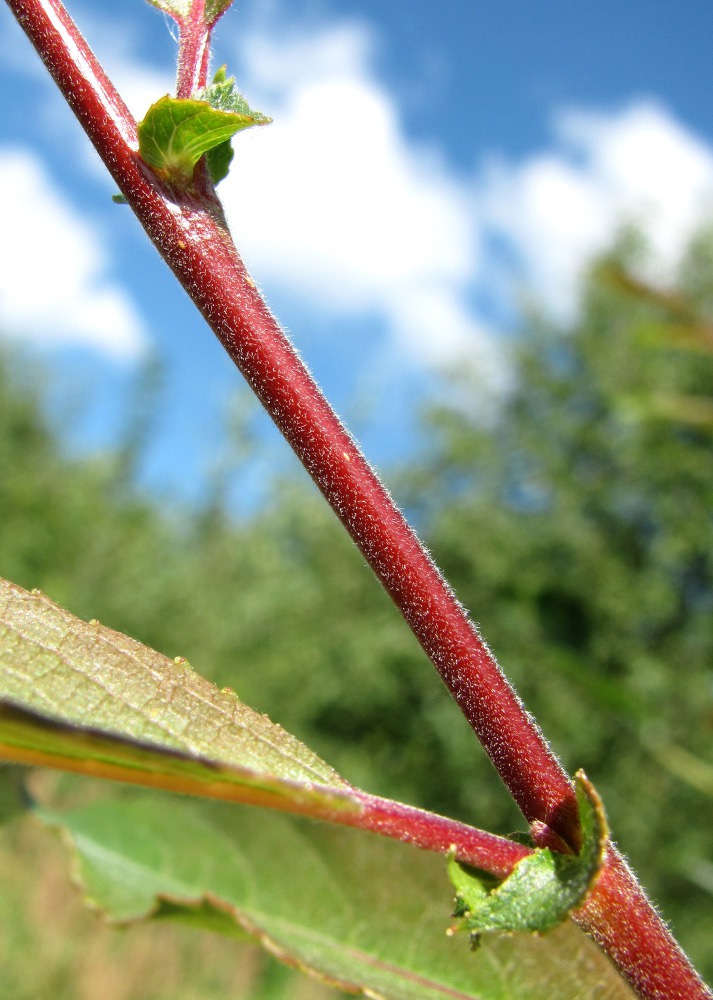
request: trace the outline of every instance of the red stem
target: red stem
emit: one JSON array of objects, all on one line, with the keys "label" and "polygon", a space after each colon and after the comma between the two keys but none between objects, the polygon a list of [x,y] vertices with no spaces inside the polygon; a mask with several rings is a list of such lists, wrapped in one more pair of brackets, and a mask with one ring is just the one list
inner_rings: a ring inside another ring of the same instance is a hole
[{"label": "red stem", "polygon": [[210,52],[209,51],[211,33],[216,23],[227,9],[222,9],[211,21],[206,21],[205,8],[205,0],[193,0],[187,18],[181,18],[173,15],[179,26],[179,46],[176,97],[184,99],[192,97],[199,90],[206,86]]},{"label": "red stem", "polygon": [[[223,220],[219,203],[208,197],[192,198],[165,191],[138,157],[134,122],[59,0],[7,0],[144,228],[267,409],[405,617],[463,711],[527,819],[545,823],[576,850],[580,837],[578,810],[572,784],[530,716],[525,711],[472,622],[313,381],[262,300],[237,253]],[[636,980],[643,998],[676,1000],[708,994],[647,991],[647,984],[659,981],[652,963],[682,970],[679,981],[698,982],[695,972],[667,934],[659,917],[639,890],[647,926],[660,928],[660,953],[640,952],[632,960],[641,967]],[[610,865],[598,912],[582,910],[604,947],[617,962],[622,953],[617,936],[626,932],[621,918],[615,933],[614,917],[605,912],[628,887],[624,869]]]},{"label": "red stem", "polygon": [[510,874],[517,863],[533,852],[528,847],[442,816],[352,789],[349,794],[360,801],[363,810],[357,814],[337,814],[335,821],[348,824],[437,853],[445,854],[453,847],[459,860],[502,879]]},{"label": "red stem", "polygon": [[204,14],[205,0],[194,0],[187,19],[177,19],[179,26],[179,46],[176,97],[183,99],[191,98],[198,90],[206,86],[209,55],[209,48],[212,25],[206,25]]},{"label": "red stem", "polygon": [[597,941],[640,995],[648,1000],[710,1000],[713,994],[699,976],[650,902],[628,866],[615,847],[611,845],[594,889],[582,908],[572,915],[574,920]]},{"label": "red stem", "polygon": [[528,821],[538,820],[548,825],[576,849],[579,839],[578,809],[571,782],[501,672],[485,643],[413,532],[312,379],[258,293],[234,247],[217,201],[184,195],[178,199],[160,188],[158,180],[136,155],[135,125],[119,96],[111,93],[112,118],[105,111],[111,85],[59,0],[7,0],[18,17],[146,231],[277,424],[403,614],[472,725]]},{"label": "red stem", "polygon": [[[132,767],[119,754],[112,756],[112,744],[122,750],[126,748],[125,737],[87,728],[69,727],[75,735],[81,733],[88,751],[86,757],[62,750],[62,736],[68,731],[65,723],[35,713],[6,699],[0,699],[0,761],[8,761],[27,767],[48,767],[180,794],[199,796],[282,811],[359,829],[403,842],[434,853],[447,854],[452,848],[459,860],[499,878],[508,877],[516,864],[532,852],[531,848],[449,818],[348,787],[313,784],[311,788],[321,795],[301,796],[299,782],[291,794],[262,783],[241,786],[207,777],[202,780],[173,769],[176,756],[146,744],[146,749],[154,754],[155,767]],[[28,745],[26,737],[28,724],[49,734],[59,734],[61,740],[53,747]]]}]

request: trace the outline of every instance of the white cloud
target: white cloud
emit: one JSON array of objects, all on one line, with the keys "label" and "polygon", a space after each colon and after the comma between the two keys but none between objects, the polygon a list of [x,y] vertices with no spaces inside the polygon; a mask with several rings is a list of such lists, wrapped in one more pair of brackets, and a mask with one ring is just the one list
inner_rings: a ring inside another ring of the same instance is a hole
[{"label": "white cloud", "polygon": [[151,104],[167,93],[175,93],[175,82],[171,74],[156,71],[149,67],[113,52],[106,60],[106,72],[137,122],[141,120]]},{"label": "white cloud", "polygon": [[373,38],[364,28],[352,24],[301,35],[255,35],[246,40],[244,62],[248,70],[239,81],[253,103],[274,116],[274,124],[237,138],[233,170],[221,193],[237,240],[256,276],[335,313],[379,314],[399,341],[423,362],[450,360],[464,352],[492,353],[492,340],[467,307],[467,292],[477,273],[480,252],[473,198],[465,180],[457,178],[434,149],[416,146],[405,137],[394,98],[376,81],[370,67]]},{"label": "white cloud", "polygon": [[[82,26],[92,47],[101,54],[100,61],[108,77],[137,121],[143,117],[149,106],[166,93],[175,93],[175,69],[173,65],[174,50],[177,50],[177,30],[168,15],[160,15],[158,11],[147,9],[144,15],[149,18],[155,15],[164,22],[166,29],[165,46],[156,52],[155,62],[147,63],[136,57],[140,21],[129,18],[125,21],[109,19],[104,11],[98,12],[90,8],[85,11],[82,17]],[[174,37],[174,42],[168,36],[169,31]]]},{"label": "white cloud", "polygon": [[[687,242],[713,203],[713,151],[653,101],[640,101],[611,114],[579,109],[556,114],[552,147],[513,164],[487,159],[472,181],[458,176],[436,149],[419,146],[406,137],[395,100],[371,70],[376,38],[361,25],[349,23],[304,33],[273,26],[242,37],[242,86],[259,107],[275,116],[273,125],[237,137],[235,166],[222,192],[236,238],[256,276],[335,313],[379,314],[403,352],[426,364],[452,361],[465,351],[497,366],[497,342],[490,330],[493,315],[478,315],[472,304],[476,294],[494,301],[506,286],[512,299],[514,277],[561,319],[571,318],[577,301],[579,277],[591,258],[609,247],[623,223],[638,223],[652,247],[652,278],[669,276]],[[492,237],[516,265],[505,282],[501,263],[489,254]]]},{"label": "white cloud", "polygon": [[39,159],[29,151],[16,147],[0,147],[0,190],[4,190],[2,234],[0,245],[0,323],[4,333],[37,342],[89,346],[121,361],[131,361],[139,356],[146,344],[143,326],[134,306],[124,291],[109,275],[107,257],[99,234],[60,194]]},{"label": "white cloud", "polygon": [[556,314],[565,319],[571,316],[577,299],[577,281],[586,263],[608,248],[622,224],[635,223],[647,237],[651,248],[650,277],[662,280],[669,278],[691,235],[713,209],[713,151],[653,101],[639,101],[614,114],[580,110],[559,113],[555,121],[555,150],[531,156],[518,165],[490,162],[481,179],[481,202],[484,225],[509,244],[519,259],[523,278]]},{"label": "white cloud", "polygon": [[[578,278],[591,257],[609,246],[622,222],[637,221],[651,240],[656,275],[667,276],[713,198],[713,151],[655,103],[642,100],[612,114],[580,109],[557,113],[550,147],[511,163],[490,157],[469,177],[459,175],[436,146],[417,144],[406,135],[396,100],[373,71],[376,35],[359,22],[300,26],[283,7],[280,18],[253,17],[252,28],[242,30],[229,66],[240,61],[239,84],[253,104],[276,118],[272,125],[237,136],[232,174],[220,189],[237,243],[258,280],[335,316],[377,317],[403,356],[425,364],[451,363],[466,352],[492,371],[500,365],[498,342],[491,329],[505,287],[512,300],[513,276],[562,319],[570,318],[577,301]],[[5,224],[32,236],[49,268],[60,266],[73,274],[32,293],[19,277],[0,277],[0,316],[9,327],[13,306],[16,325],[92,340],[113,343],[115,352],[130,354],[141,340],[140,325],[125,294],[106,277],[107,264],[94,231],[60,200],[35,160],[31,183],[19,192],[34,222],[28,227],[15,197]],[[135,39],[119,31],[108,46],[108,70],[137,116],[172,85],[170,75],[147,68],[133,57]],[[17,274],[21,254],[13,252],[10,265]],[[0,158],[0,170],[9,170],[15,160]],[[473,305],[478,300],[492,303],[487,313]],[[491,256],[492,239],[505,254]],[[520,265],[507,271],[503,259]],[[54,286],[52,303],[43,301]]]}]

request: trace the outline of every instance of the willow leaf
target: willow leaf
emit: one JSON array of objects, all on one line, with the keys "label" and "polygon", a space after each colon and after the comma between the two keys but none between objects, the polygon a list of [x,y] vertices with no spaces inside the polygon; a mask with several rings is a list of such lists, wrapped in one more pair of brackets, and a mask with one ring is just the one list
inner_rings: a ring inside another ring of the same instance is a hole
[{"label": "willow leaf", "polygon": [[130,638],[94,622],[81,621],[42,595],[0,580],[0,757],[22,763],[44,764],[174,790],[321,814],[361,808],[350,796],[351,788],[333,769],[283,729],[241,702],[232,690],[220,690],[193,671],[184,659],[172,660]]}]

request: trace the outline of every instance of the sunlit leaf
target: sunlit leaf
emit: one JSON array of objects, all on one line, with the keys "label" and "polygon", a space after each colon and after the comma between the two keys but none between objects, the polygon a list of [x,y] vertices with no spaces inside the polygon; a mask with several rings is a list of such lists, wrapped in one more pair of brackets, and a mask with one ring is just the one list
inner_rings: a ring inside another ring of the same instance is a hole
[{"label": "sunlit leaf", "polygon": [[253,119],[256,124],[263,124],[271,121],[267,117],[251,109],[243,95],[237,90],[235,77],[227,77],[227,66],[221,66],[216,72],[210,85],[194,94],[196,100],[205,101],[215,110],[233,113],[237,115]]},{"label": "sunlit leaf", "polygon": [[[207,101],[214,110],[233,113],[240,116],[245,116],[252,119],[254,124],[268,124],[271,120],[260,113],[252,110],[243,96],[236,88],[235,77],[227,77],[226,66],[222,66],[216,71],[211,85],[196,94],[196,99]],[[215,185],[227,176],[234,153],[229,139],[207,151],[206,156],[212,180]]]},{"label": "sunlit leaf", "polygon": [[175,790],[304,811],[357,810],[359,806],[349,795],[350,787],[323,761],[272,721],[243,704],[231,690],[221,691],[193,671],[185,660],[172,660],[96,622],[85,623],[41,595],[0,580],[0,757],[23,763],[43,764]]},{"label": "sunlit leaf", "polygon": [[211,107],[207,100],[178,99],[165,95],[151,106],[138,127],[139,151],[144,162],[175,184],[185,187],[190,185],[196,164],[203,155],[227,142],[238,132],[250,127],[269,123],[270,119],[245,107],[246,111],[220,110]]},{"label": "sunlit leaf", "polygon": [[450,844],[458,844],[459,855],[501,875],[527,852],[508,840],[411,807],[369,795],[348,784],[322,760],[269,719],[245,706],[229,688],[222,691],[194,673],[184,659],[170,660],[135,641],[93,622],[85,623],[41,596],[0,580],[0,759],[28,765],[42,765],[118,781],[233,802],[242,802],[378,831],[444,854]]}]

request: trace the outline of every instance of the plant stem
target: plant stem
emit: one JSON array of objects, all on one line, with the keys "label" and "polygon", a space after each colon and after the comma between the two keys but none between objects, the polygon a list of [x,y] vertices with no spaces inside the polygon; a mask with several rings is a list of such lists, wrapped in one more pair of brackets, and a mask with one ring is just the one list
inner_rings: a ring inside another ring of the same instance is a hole
[{"label": "plant stem", "polygon": [[[546,824],[576,851],[580,838],[578,811],[572,784],[530,716],[525,711],[472,622],[323,396],[259,295],[235,249],[218,202],[208,195],[190,197],[166,190],[138,158],[135,124],[59,0],[7,0],[144,228],[267,409],[401,611],[463,711],[527,819]],[[629,913],[626,907],[632,877],[625,867],[612,862],[590,908],[583,907],[581,920],[647,1000],[672,1000],[710,996],[637,885],[636,908]],[[631,921],[638,921],[641,935],[651,934],[660,952],[626,950]],[[662,977],[658,965],[673,971]],[[676,983],[692,984],[682,993]]]},{"label": "plant stem", "polygon": [[[28,767],[54,768],[106,780],[131,784],[177,794],[188,795],[276,810],[366,831],[400,841],[434,853],[447,854],[452,848],[459,860],[499,878],[509,875],[517,863],[532,852],[532,848],[443,816],[367,793],[349,786],[312,784],[305,795],[304,784],[286,782],[277,790],[266,780],[253,783],[212,780],[175,768],[176,755],[170,752],[164,756],[154,745],[145,747],[152,755],[152,767],[143,767],[127,762],[117,750],[126,747],[126,739],[120,735],[72,726],[74,736],[81,734],[87,753],[83,755],[59,742],[34,745],[27,737],[26,725],[41,726],[46,734],[60,734],[67,729],[62,722],[38,715],[10,701],[0,699],[0,760]],[[135,749],[139,744],[129,741]]]},{"label": "plant stem", "polygon": [[579,843],[578,809],[571,782],[498,667],[494,657],[417,538],[312,379],[256,289],[236,251],[216,199],[167,191],[138,157],[134,122],[59,0],[8,0],[142,225],[264,405],[396,603],[472,725],[528,821],[544,822],[576,850]]},{"label": "plant stem", "polygon": [[187,18],[178,20],[179,28],[179,44],[176,97],[184,99],[192,97],[196,91],[206,86],[209,57],[209,48],[212,25],[206,24],[204,14],[205,0],[194,0]]},{"label": "plant stem", "polygon": [[627,864],[614,846],[610,844],[604,864],[593,891],[583,906],[573,914],[573,919],[592,936],[613,961],[641,997],[657,1000],[710,1000],[713,994],[699,976],[652,905]]},{"label": "plant stem", "polygon": [[485,832],[454,820],[407,805],[367,794],[358,790],[353,790],[349,794],[358,799],[362,806],[361,814],[355,814],[354,820],[338,818],[338,822],[345,823],[437,853],[446,854],[452,847],[458,859],[476,868],[488,872],[498,878],[503,878],[510,874],[515,865],[525,857],[532,853],[531,849],[514,841]]}]

